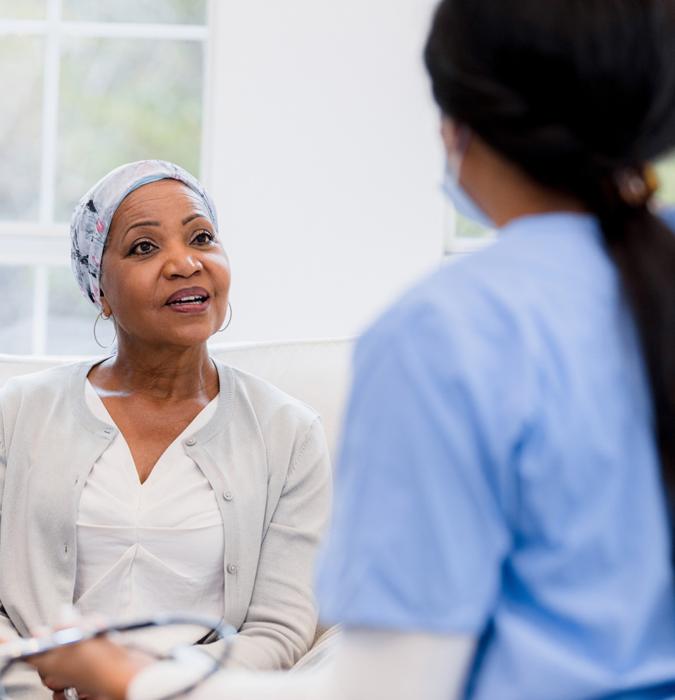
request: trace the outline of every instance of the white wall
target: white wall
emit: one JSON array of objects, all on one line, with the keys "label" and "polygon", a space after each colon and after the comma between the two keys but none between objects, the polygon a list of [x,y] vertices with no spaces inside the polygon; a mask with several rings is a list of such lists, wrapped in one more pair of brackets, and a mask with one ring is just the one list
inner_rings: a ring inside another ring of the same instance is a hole
[{"label": "white wall", "polygon": [[204,175],[218,204],[222,232],[232,260],[234,321],[226,336],[233,340],[284,339],[351,335],[422,272],[438,264],[442,251],[442,197],[439,190],[443,162],[436,115],[422,61],[422,49],[434,2],[424,0],[213,0],[211,79],[213,120],[208,126],[212,145]]}]

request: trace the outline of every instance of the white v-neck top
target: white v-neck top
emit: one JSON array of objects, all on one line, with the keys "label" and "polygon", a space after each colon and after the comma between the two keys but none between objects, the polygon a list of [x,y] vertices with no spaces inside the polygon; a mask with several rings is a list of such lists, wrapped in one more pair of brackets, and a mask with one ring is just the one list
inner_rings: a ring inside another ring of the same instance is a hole
[{"label": "white v-neck top", "polygon": [[[195,418],[160,457],[146,481],[141,485],[128,444],[120,431],[92,468],[82,492],[77,521],[77,567],[74,602],[83,614],[101,614],[117,618],[181,611],[222,618],[224,613],[224,540],[223,523],[214,492],[209,482],[185,451],[183,440],[204,426],[215,413],[218,401],[217,396]],[[91,384],[87,380],[85,392],[87,404],[94,416],[111,425],[115,423]]]}]

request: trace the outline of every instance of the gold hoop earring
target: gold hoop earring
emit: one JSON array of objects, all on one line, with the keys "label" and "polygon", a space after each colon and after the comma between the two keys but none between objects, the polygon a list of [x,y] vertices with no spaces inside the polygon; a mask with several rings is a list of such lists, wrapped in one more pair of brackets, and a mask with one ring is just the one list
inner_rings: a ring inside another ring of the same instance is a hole
[{"label": "gold hoop earring", "polygon": [[219,333],[224,331],[230,326],[232,319],[232,307],[230,303],[228,301],[229,317],[227,321],[223,327],[217,331]]},{"label": "gold hoop earring", "polygon": [[106,349],[112,346],[115,342],[117,338],[117,332],[115,326],[115,332],[114,337],[110,344],[106,345],[102,344],[99,340],[97,336],[97,326],[98,322],[102,319],[106,321],[112,318],[112,314],[107,316],[104,315],[102,311],[97,315],[94,323],[93,330],[93,336],[95,341],[97,345],[103,349]]}]

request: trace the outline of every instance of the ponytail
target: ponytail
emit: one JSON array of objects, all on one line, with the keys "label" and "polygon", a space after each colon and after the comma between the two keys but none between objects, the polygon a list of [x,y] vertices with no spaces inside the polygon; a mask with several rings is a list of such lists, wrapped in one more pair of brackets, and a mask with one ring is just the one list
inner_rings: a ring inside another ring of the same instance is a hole
[{"label": "ponytail", "polygon": [[667,487],[671,500],[675,501],[675,234],[645,204],[634,208],[623,207],[618,211],[598,211],[606,248],[619,271],[626,297],[634,316],[650,382],[654,411],[654,427],[661,458],[664,483]]}]

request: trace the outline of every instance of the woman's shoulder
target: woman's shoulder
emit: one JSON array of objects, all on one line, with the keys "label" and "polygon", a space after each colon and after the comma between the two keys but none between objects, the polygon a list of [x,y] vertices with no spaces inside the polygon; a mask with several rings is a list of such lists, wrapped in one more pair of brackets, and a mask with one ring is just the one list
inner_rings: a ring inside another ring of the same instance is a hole
[{"label": "woman's shoulder", "polygon": [[[240,411],[248,410],[255,414],[259,422],[276,421],[291,421],[297,424],[311,424],[319,418],[317,411],[301,400],[292,396],[267,380],[227,364],[219,360],[215,360],[221,379],[221,392],[225,388],[231,395],[234,406]],[[228,387],[222,387],[222,378],[226,379]]]},{"label": "woman's shoulder", "polygon": [[86,370],[92,364],[90,360],[63,364],[11,377],[0,388],[0,404],[4,410],[8,410],[15,406],[29,402],[37,407],[46,405],[45,403],[69,392],[71,388],[73,379]]}]

